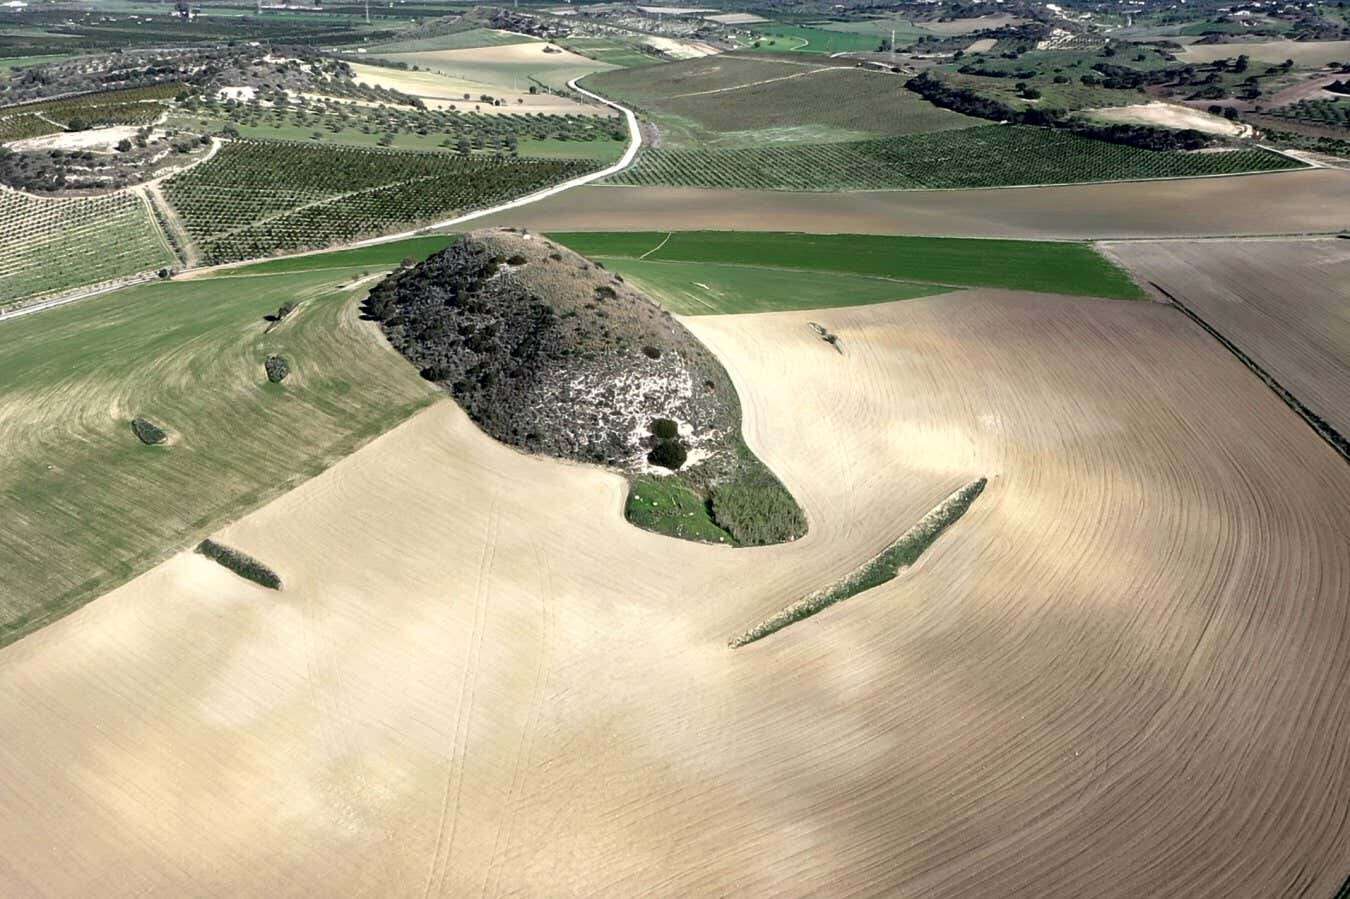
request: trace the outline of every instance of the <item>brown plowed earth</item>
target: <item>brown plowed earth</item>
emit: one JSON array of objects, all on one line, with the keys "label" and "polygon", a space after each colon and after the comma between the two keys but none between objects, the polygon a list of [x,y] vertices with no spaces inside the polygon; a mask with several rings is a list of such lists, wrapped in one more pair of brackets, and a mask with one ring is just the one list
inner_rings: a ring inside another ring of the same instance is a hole
[{"label": "brown plowed earth", "polygon": [[1350,435],[1350,240],[1332,238],[1311,240],[1178,241],[1143,241],[1105,244],[1103,248],[1129,268],[1141,285],[1152,281],[1171,293],[1251,357],[1291,393],[1343,435]]},{"label": "brown plowed earth", "polygon": [[[623,480],[601,470],[518,454],[479,433],[451,401],[441,403],[215,537],[275,567],[287,587],[268,592],[186,552],[0,654],[0,842],[0,893],[7,895],[763,895],[1331,897],[1350,869],[1350,486],[1344,463],[1244,367],[1176,311],[1161,305],[970,290],[956,295],[851,309],[690,319],[687,325],[723,359],[744,400],[747,440],[809,510],[811,532],[797,543],[748,551],[691,544],[635,530],[622,521]],[[956,487],[988,475],[986,493],[905,575],[742,650],[728,650],[725,637],[866,561]],[[842,337],[842,357],[807,326],[814,319]]]},{"label": "brown plowed earth", "polygon": [[1088,239],[1326,233],[1350,227],[1350,172],[1318,169],[1258,175],[1028,188],[936,191],[876,191],[832,193],[629,187],[583,187],[475,222],[475,226],[525,226],[535,230],[776,230],[821,233],[869,233],[1065,239]]}]

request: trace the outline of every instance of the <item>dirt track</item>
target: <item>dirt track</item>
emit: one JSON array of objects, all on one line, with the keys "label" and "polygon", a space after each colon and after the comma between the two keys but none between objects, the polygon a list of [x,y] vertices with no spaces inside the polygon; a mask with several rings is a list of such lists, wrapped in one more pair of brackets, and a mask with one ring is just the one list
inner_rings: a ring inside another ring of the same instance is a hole
[{"label": "dirt track", "polygon": [[1350,227],[1350,173],[1325,169],[1238,177],[990,190],[857,192],[837,194],[709,190],[681,188],[588,187],[483,220],[482,226],[526,226],[536,230],[669,230],[673,229],[782,230],[827,233],[879,233],[1075,239],[1310,233],[1325,233]]},{"label": "dirt track", "polygon": [[[23,848],[0,861],[0,894],[333,895],[864,893],[947,896],[1330,896],[1350,869],[1350,497],[1344,464],[1241,366],[1174,311],[1158,305],[976,292],[858,309],[690,320],[742,387],[748,440],[808,508],[813,531],[793,546],[741,551],[681,543],[638,531],[620,521],[621,481],[597,470],[524,457],[488,440],[446,401],[217,536],[278,568],[288,585],[280,595],[254,588],[199,556],[182,555],[0,654],[0,841]],[[738,652],[724,647],[727,636],[866,560],[958,485],[988,475],[987,492],[907,575]],[[842,357],[816,338],[805,321],[820,320],[850,347]]]}]

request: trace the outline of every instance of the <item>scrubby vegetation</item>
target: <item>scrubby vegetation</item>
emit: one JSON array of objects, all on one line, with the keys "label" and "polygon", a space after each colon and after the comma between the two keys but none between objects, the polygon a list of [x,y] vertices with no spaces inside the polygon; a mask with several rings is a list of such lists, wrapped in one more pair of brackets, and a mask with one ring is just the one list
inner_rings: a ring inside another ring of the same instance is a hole
[{"label": "scrubby vegetation", "polygon": [[280,355],[273,354],[267,357],[264,364],[265,372],[270,383],[281,383],[290,373],[290,367],[286,358]]},{"label": "scrubby vegetation", "polygon": [[205,538],[197,547],[196,551],[218,563],[244,578],[270,589],[279,590],[282,585],[281,578],[271,569],[256,559],[240,551]]},{"label": "scrubby vegetation", "polygon": [[[481,427],[495,438],[530,451],[615,467],[635,478],[628,506],[630,521],[678,536],[750,544],[792,539],[804,532],[804,519],[785,489],[740,442],[740,406],[733,385],[717,360],[680,324],[615,275],[545,239],[504,231],[475,232],[421,265],[397,271],[372,291],[363,309],[381,323],[392,344],[429,379],[443,385]],[[726,523],[712,521],[713,508],[720,502]],[[673,474],[652,478],[658,468]]]},{"label": "scrubby vegetation", "polygon": [[729,640],[729,645],[736,648],[758,640],[839,602],[894,579],[901,570],[913,564],[926,549],[951,525],[961,518],[987,485],[987,479],[981,478],[955,492],[908,530],[883,552],[843,579],[790,605],[766,620]]},{"label": "scrubby vegetation", "polygon": [[151,421],[143,417],[136,417],[131,422],[131,428],[138,439],[143,443],[150,446],[162,444],[167,441],[168,435],[166,431]]}]

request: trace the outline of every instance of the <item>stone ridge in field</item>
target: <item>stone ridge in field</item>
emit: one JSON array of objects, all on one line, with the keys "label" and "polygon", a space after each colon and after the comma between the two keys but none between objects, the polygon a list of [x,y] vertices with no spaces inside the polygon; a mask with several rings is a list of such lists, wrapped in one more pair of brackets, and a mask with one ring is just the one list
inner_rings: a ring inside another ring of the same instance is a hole
[{"label": "stone ridge in field", "polygon": [[653,301],[601,267],[543,237],[506,230],[475,231],[419,265],[393,273],[371,292],[365,312],[381,322],[391,344],[421,370],[423,376],[446,387],[478,425],[498,440],[530,451],[638,472],[646,470],[650,422],[659,417],[676,421],[689,463],[710,480],[734,466],[740,416],[738,397],[723,367],[699,341]]}]

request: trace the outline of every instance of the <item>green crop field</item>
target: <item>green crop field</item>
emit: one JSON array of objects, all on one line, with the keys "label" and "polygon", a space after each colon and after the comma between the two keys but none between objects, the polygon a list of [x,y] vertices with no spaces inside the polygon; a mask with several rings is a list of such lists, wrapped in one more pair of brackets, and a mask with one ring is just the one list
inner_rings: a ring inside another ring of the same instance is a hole
[{"label": "green crop field", "polygon": [[[139,286],[0,324],[0,420],[25,421],[24,428],[0,430],[6,464],[0,467],[0,519],[8,523],[0,549],[0,643],[9,642],[75,608],[323,469],[433,400],[438,394],[355,313],[366,290],[342,287],[366,267],[330,268],[360,259],[362,266],[422,252],[435,244],[398,244],[308,261],[316,270],[285,273],[246,269],[223,276]],[[143,415],[171,432],[167,446],[145,446],[133,435],[129,421]],[[269,384],[262,363],[271,352],[285,355],[294,373],[282,384]],[[288,301],[300,303],[298,310],[269,331],[264,316]]]},{"label": "green crop field", "polygon": [[879,50],[880,36],[828,30],[806,26],[780,24],[769,22],[750,26],[757,35],[756,45],[750,49],[766,52],[794,52],[828,56],[840,52],[869,52]]},{"label": "green crop field", "polygon": [[712,56],[636,69],[609,71],[588,76],[582,85],[609,97],[647,109],[656,102],[677,96],[747,85],[754,82],[799,74],[819,64],[816,60],[788,60],[740,54],[721,54]]},{"label": "green crop field", "polygon": [[800,268],[778,268],[765,265],[729,264],[604,257],[605,266],[657,299],[671,312],[687,315],[748,313],[852,306],[929,296],[953,289],[943,286],[846,273],[806,271]]},{"label": "green crop field", "polygon": [[856,142],[767,146],[756,148],[699,150],[645,149],[634,165],[610,179],[618,184],[789,190],[845,190],[997,187],[1223,175],[1302,168],[1304,163],[1261,149],[1206,153],[1154,151],[1099,141],[1065,132],[1027,126],[990,125],[949,131]]},{"label": "green crop field", "polygon": [[[656,292],[670,289],[675,312],[750,312],[817,307],[809,298],[815,292],[822,306],[874,302],[941,292],[945,286],[990,287],[1136,300],[1144,295],[1125,272],[1085,243],[861,235],[813,235],[800,233],[691,231],[687,232],[554,232],[550,237],[622,274],[631,269],[636,279],[651,278]],[[760,289],[751,272],[731,278],[727,270],[738,267],[794,273],[834,273],[864,277],[840,281],[840,293],[850,293],[857,299],[829,303],[822,280],[804,281],[804,298],[794,296],[789,278],[775,282],[766,272]],[[724,296],[710,298],[711,290],[695,293],[717,308],[701,310],[696,299],[681,296],[691,278],[722,291]],[[709,266],[710,282],[698,276],[698,266],[678,266],[667,276],[653,275],[664,263],[696,263]]]},{"label": "green crop field", "polygon": [[175,264],[175,260],[143,200],[136,194],[124,192],[92,197],[50,198],[33,196],[9,190],[0,190],[0,273],[0,310],[21,302],[68,289],[108,281]]},{"label": "green crop field", "polygon": [[650,105],[650,111],[669,113],[692,121],[711,131],[737,133],[808,126],[840,130],[848,138],[933,132],[982,124],[980,120],[938,107],[906,89],[904,76],[843,66],[831,66],[786,79],[708,94],[672,98]]},{"label": "green crop field", "polygon": [[501,53],[502,58],[488,58],[481,54],[466,55],[460,50],[372,54],[389,61],[404,63],[434,72],[503,89],[526,90],[533,80],[554,89],[565,89],[568,80],[594,72],[609,70],[611,66],[607,63],[569,54],[541,54],[527,58],[515,58],[509,53]]},{"label": "green crop field", "polygon": [[283,251],[319,247],[437,219],[511,199],[590,171],[596,163],[578,160],[512,160],[508,158],[457,157],[444,154],[377,151],[342,147],[236,141],[228,144],[214,159],[169,180],[164,188],[206,261],[215,263],[267,256]]},{"label": "green crop field", "polygon": [[615,35],[603,38],[567,38],[561,44],[565,49],[611,65],[625,67],[639,67],[653,65],[663,61],[660,57],[641,51],[635,43],[625,41]]}]

